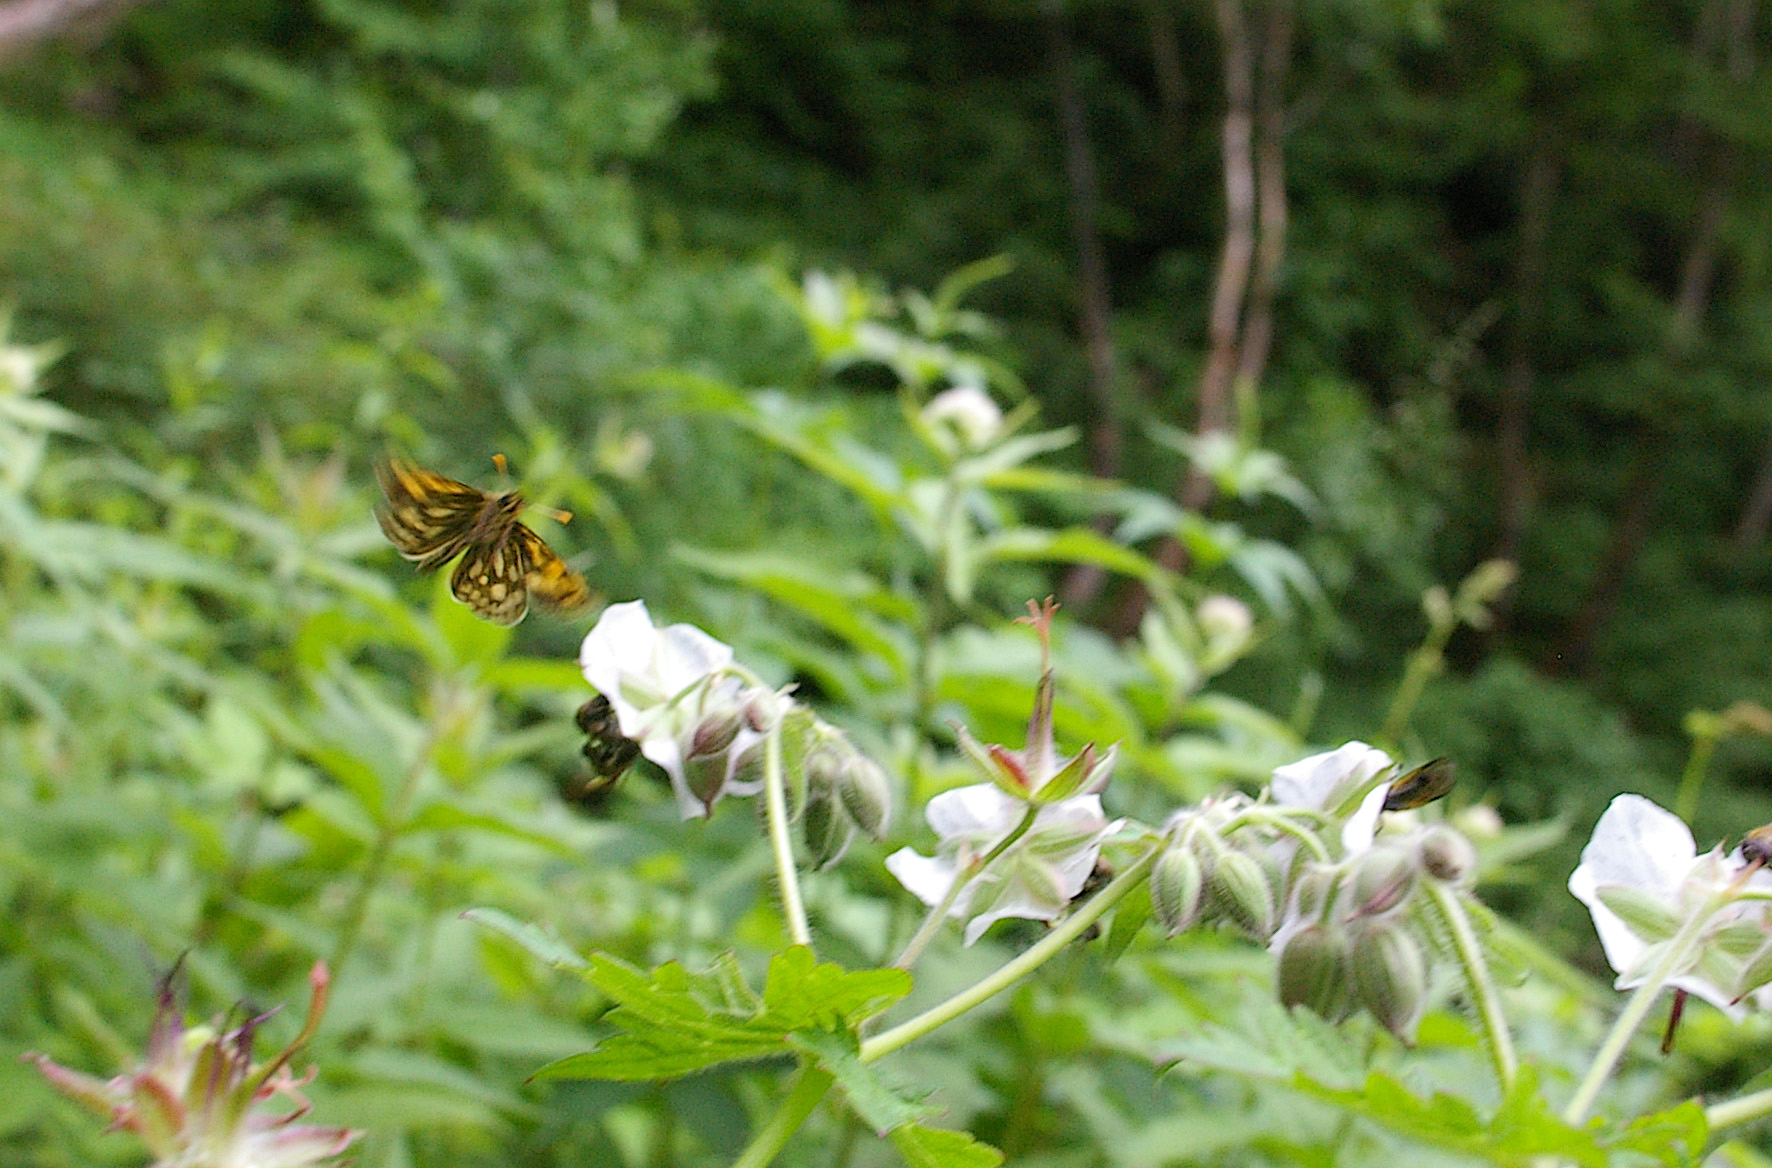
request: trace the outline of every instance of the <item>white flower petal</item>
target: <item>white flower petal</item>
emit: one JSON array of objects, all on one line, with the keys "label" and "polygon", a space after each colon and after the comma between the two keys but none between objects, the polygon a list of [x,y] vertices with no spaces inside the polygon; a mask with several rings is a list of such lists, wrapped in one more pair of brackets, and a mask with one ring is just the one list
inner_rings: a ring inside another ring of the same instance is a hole
[{"label": "white flower petal", "polygon": [[1396,764],[1387,753],[1358,741],[1351,741],[1333,751],[1315,755],[1274,769],[1270,790],[1276,802],[1283,805],[1319,810],[1329,809],[1355,787],[1362,785]]},{"label": "white flower petal", "polygon": [[[925,904],[933,907],[944,898],[957,875],[957,867],[953,862],[924,856],[909,847],[899,850],[886,858],[885,863],[889,871],[909,891]],[[964,908],[958,901],[949,915],[960,915]],[[962,895],[960,901],[968,899]]]}]

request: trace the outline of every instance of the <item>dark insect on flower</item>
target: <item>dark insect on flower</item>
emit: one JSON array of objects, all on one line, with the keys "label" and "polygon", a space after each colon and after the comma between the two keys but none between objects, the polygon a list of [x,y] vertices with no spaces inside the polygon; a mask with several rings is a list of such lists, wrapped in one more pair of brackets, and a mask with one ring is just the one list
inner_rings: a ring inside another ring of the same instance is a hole
[{"label": "dark insect on flower", "polygon": [[608,698],[598,695],[580,707],[575,716],[578,727],[587,737],[581,751],[590,763],[591,775],[561,793],[573,802],[594,805],[607,795],[640,757],[640,745],[622,736],[618,720]]},{"label": "dark insect on flower", "polygon": [[460,554],[462,558],[449,581],[453,596],[483,618],[501,626],[515,625],[525,617],[531,597],[544,608],[567,614],[588,607],[592,598],[583,576],[569,568],[557,553],[518,518],[525,503],[516,491],[489,493],[399,459],[376,468],[386,502],[375,509],[382,531],[403,557],[415,563],[420,572],[432,571]]},{"label": "dark insect on flower", "polygon": [[1743,860],[1749,864],[1756,864],[1761,867],[1772,867],[1772,824],[1752,829],[1745,834],[1740,847]]},{"label": "dark insect on flower", "polygon": [[1383,806],[1388,811],[1418,808],[1442,798],[1450,792],[1455,782],[1454,762],[1442,756],[1404,774],[1390,784]]}]

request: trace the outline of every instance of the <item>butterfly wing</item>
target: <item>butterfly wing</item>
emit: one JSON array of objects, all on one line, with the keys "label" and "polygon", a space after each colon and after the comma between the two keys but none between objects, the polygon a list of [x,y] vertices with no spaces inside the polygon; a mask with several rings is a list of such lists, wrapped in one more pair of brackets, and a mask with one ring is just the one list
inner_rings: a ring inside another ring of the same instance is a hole
[{"label": "butterfly wing", "polygon": [[416,562],[420,571],[432,571],[467,548],[476,535],[476,523],[487,498],[483,491],[399,459],[377,467],[377,476],[386,501],[376,507],[376,516],[383,532],[403,557]]},{"label": "butterfly wing", "polygon": [[527,564],[525,583],[528,594],[548,610],[564,613],[576,612],[589,605],[592,599],[591,593],[583,576],[569,567],[540,537],[524,524],[516,523],[512,533],[512,543],[521,545]]},{"label": "butterfly wing", "polygon": [[527,578],[529,574],[528,555],[523,542],[506,535],[471,544],[451,576],[451,590],[455,598],[486,620],[502,626],[516,625],[526,615],[528,604]]}]

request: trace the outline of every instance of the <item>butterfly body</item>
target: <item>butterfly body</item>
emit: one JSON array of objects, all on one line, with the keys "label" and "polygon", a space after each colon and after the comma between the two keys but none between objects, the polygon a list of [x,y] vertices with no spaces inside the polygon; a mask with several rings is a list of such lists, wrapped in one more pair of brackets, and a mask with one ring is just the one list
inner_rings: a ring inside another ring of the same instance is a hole
[{"label": "butterfly body", "polygon": [[525,504],[518,491],[486,492],[407,462],[395,459],[376,471],[386,500],[376,508],[377,520],[391,544],[423,573],[462,556],[449,581],[453,596],[486,620],[507,627],[524,619],[531,596],[544,607],[567,613],[587,606],[591,598],[587,584],[537,535],[518,519]]}]

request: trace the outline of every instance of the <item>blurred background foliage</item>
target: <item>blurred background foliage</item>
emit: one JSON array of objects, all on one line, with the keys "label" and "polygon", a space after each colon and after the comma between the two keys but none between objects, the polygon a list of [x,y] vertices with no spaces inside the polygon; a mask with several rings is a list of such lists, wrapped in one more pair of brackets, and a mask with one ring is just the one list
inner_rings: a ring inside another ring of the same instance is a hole
[{"label": "blurred background foliage", "polygon": [[[341,967],[315,1095],[326,1121],[370,1127],[364,1165],[719,1161],[742,1143],[769,1068],[656,1088],[523,1086],[535,1065],[588,1044],[599,1003],[456,913],[486,903],[640,962],[778,946],[753,825],[740,810],[689,826],[642,780],[593,814],[561,802],[583,771],[569,715],[586,694],[569,660],[582,629],[534,619],[510,634],[482,626],[395,560],[370,518],[372,460],[392,450],[485,485],[503,451],[531,497],[578,513],[571,525],[537,524],[611,598],[643,596],[664,619],[697,621],[821,704],[894,770],[913,805],[958,777],[945,750],[949,718],[1014,745],[1035,675],[1032,643],[1005,626],[1028,596],[1065,595],[1060,736],[1124,743],[1112,805],[1149,817],[1324,743],[1379,735],[1428,622],[1422,594],[1500,556],[1520,569],[1486,629],[1460,622],[1393,746],[1458,760],[1461,805],[1486,802],[1562,844],[1494,866],[1492,900],[1591,964],[1592,936],[1561,887],[1590,822],[1621,789],[1673,802],[1693,712],[1772,701],[1772,321],[1769,16],[1749,1],[1428,3],[1132,0],[910,3],[495,0],[471,2],[159,0],[46,40],[0,48],[0,581],[0,788],[9,827],[0,846],[0,991],[7,1044],[103,1071],[140,1040],[156,975],[187,950],[198,1006],[293,1000],[315,956]],[[959,1124],[1020,1153],[1169,1147],[1176,1162],[1262,1162],[1265,1117],[1289,1097],[1149,1071],[1165,1033],[1241,992],[1260,955],[1210,943],[1116,968],[1164,1004],[1130,1028],[1040,986],[968,1024],[993,1044],[907,1054]],[[1224,11],[1289,22],[1283,141],[1288,216],[1266,370],[1239,394],[1234,443],[1209,447],[1195,433],[1223,237]],[[952,469],[917,434],[914,407],[948,384],[988,384],[1034,445],[974,479],[946,536],[921,507]],[[13,1164],[133,1163],[15,1064],[0,1071],[0,1157]],[[1771,819],[1772,746],[1749,719],[1716,738],[1695,829],[1703,844]],[[882,961],[903,922],[871,852],[813,885],[837,961]],[[1241,596],[1257,614],[1248,656],[1213,663],[1191,613],[1210,592]],[[1668,1079],[1711,1083],[1748,1073],[1702,1024]],[[1177,504],[1191,464],[1215,484],[1195,506]],[[956,950],[939,976],[958,982],[989,958]],[[1186,546],[1185,571],[1159,568],[1164,535]]]}]

